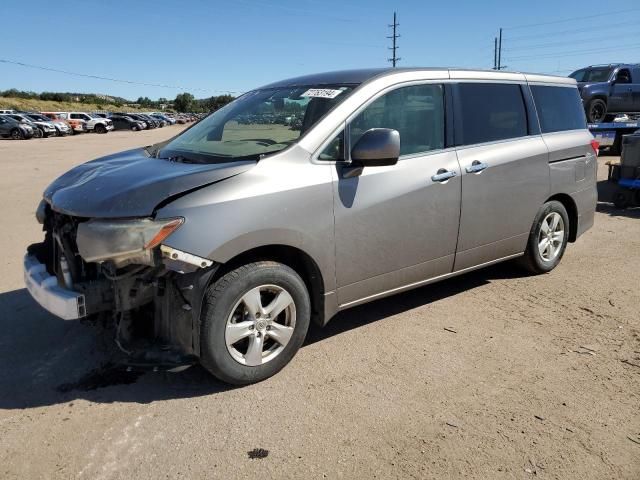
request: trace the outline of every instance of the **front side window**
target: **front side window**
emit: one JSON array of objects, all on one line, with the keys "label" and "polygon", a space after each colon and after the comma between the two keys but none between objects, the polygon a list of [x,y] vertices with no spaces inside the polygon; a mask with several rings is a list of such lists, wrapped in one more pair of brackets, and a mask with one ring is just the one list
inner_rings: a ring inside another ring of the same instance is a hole
[{"label": "front side window", "polygon": [[620,69],[617,74],[616,77],[616,82],[619,83],[623,84],[632,83],[631,76],[629,69]]},{"label": "front side window", "polygon": [[294,143],[326,114],[345,99],[353,89],[355,85],[310,85],[306,86],[278,87],[252,91],[221,108],[170,142],[157,153],[160,158],[179,159],[186,162],[201,163],[239,159],[259,159],[266,155],[283,150]]},{"label": "front side window", "polygon": [[401,155],[416,154],[444,148],[445,141],[444,104],[444,89],[442,85],[429,84],[427,85],[417,85],[399,88],[384,95],[375,100],[352,121],[350,127],[350,144],[352,148],[366,131],[373,128],[388,128],[397,130],[400,134]]},{"label": "front side window", "polygon": [[545,86],[532,85],[531,88],[542,131],[543,133],[547,133],[570,130],[582,129],[586,129],[586,119],[579,92],[576,88]]},{"label": "front side window", "polygon": [[527,125],[527,116],[520,84],[503,84],[463,83],[458,86],[459,96],[459,115],[460,131],[455,131],[458,136],[457,145],[469,145],[517,138],[526,136],[528,132]]}]

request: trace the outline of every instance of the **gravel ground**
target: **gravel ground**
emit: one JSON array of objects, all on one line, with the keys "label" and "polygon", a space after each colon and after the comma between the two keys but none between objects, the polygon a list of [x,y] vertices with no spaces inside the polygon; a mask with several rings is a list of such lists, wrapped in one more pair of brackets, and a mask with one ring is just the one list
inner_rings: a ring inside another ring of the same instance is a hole
[{"label": "gravel ground", "polygon": [[104,344],[93,325],[59,320],[40,309],[23,289],[21,263],[25,246],[42,238],[33,216],[44,186],[71,166],[98,156],[163,140],[182,128],[169,127],[160,130],[23,141],[0,141],[0,199],[4,221],[1,238],[0,325],[0,477],[4,479],[49,478],[125,479],[170,478],[475,478],[640,479],[640,210],[616,211],[606,200],[604,157],[600,158],[601,195],[595,227],[569,248],[560,266],[550,274],[531,278],[507,263],[343,312],[324,329],[313,328],[304,347],[289,366],[273,379],[246,388],[228,388],[196,367],[179,374],[125,374],[105,366]]}]

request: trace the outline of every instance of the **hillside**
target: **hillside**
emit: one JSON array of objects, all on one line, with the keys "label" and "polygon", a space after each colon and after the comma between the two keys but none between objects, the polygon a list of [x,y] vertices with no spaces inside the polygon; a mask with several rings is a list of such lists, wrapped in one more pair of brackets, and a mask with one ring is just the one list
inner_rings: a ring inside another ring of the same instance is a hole
[{"label": "hillside", "polygon": [[[125,106],[117,106],[113,104],[103,103],[65,102],[34,99],[30,99],[10,97],[0,97],[0,109],[9,109],[29,111],[99,111],[103,110],[116,112],[119,111],[128,111],[143,110],[139,107]],[[144,108],[144,110],[149,110],[149,108]]]}]

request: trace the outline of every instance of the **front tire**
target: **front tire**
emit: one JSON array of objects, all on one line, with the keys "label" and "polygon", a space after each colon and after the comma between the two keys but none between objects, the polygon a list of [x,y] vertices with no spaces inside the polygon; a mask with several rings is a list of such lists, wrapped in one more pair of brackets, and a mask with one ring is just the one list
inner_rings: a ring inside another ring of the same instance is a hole
[{"label": "front tire", "polygon": [[23,133],[17,128],[15,128],[11,130],[10,137],[14,140],[20,140],[24,138]]},{"label": "front tire", "polygon": [[305,283],[295,271],[286,265],[269,261],[260,261],[239,267],[227,273],[210,286],[206,294],[201,320],[201,364],[222,381],[237,385],[245,385],[261,381],[274,375],[289,363],[301,346],[306,336],[310,321],[310,302]]},{"label": "front tire", "polygon": [[565,252],[569,236],[570,224],[567,212],[563,204],[557,201],[551,201],[544,204],[536,216],[533,223],[524,255],[520,260],[521,265],[532,274],[540,274],[550,272],[559,264]]},{"label": "front tire", "polygon": [[102,124],[97,124],[95,127],[95,132],[99,134],[103,134],[107,132],[107,131],[106,127]]},{"label": "front tire", "polygon": [[44,137],[44,134],[42,130],[39,129],[41,128],[34,127],[34,138],[39,138],[39,139]]}]

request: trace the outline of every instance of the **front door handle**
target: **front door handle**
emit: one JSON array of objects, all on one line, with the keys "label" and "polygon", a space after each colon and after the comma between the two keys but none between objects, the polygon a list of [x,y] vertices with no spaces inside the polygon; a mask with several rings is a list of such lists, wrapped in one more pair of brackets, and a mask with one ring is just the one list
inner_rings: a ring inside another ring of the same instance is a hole
[{"label": "front door handle", "polygon": [[474,160],[470,166],[466,167],[466,172],[469,173],[479,173],[486,169],[489,165],[483,162],[481,162],[477,160]]},{"label": "front door handle", "polygon": [[431,177],[432,182],[445,182],[450,179],[456,176],[458,174],[454,171],[449,171],[445,169],[439,169],[436,174]]}]

